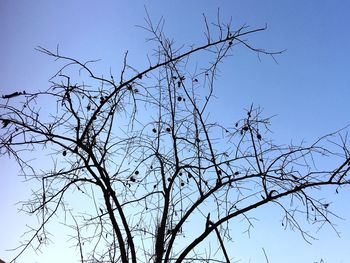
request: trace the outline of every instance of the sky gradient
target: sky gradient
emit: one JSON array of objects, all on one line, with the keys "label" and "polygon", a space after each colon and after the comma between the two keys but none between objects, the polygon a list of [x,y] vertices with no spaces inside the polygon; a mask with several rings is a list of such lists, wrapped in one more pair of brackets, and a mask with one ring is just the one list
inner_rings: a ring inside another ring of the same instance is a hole
[{"label": "sky gradient", "polygon": [[[45,89],[49,85],[48,80],[59,67],[53,60],[34,50],[38,45],[54,51],[59,44],[61,53],[81,60],[103,59],[96,67],[97,72],[108,74],[109,70],[119,73],[125,51],[129,50],[129,63],[139,69],[147,65],[146,54],[152,52],[152,46],[146,42],[147,33],[135,25],[144,25],[145,7],[156,22],[162,15],[166,20],[165,33],[174,38],[179,45],[201,44],[205,42],[202,12],[211,21],[215,20],[219,7],[222,21],[232,20],[233,28],[245,24],[254,28],[268,26],[268,30],[248,39],[256,47],[273,51],[287,50],[277,58],[277,64],[271,58],[262,56],[260,61],[254,53],[238,48],[222,67],[217,82],[216,95],[221,106],[212,109],[214,115],[227,124],[243,115],[243,110],[252,104],[261,106],[267,116],[274,115],[272,129],[278,142],[302,141],[311,142],[321,136],[350,124],[349,116],[350,76],[348,72],[350,63],[349,2],[338,0],[328,1],[304,0],[288,1],[267,0],[225,1],[160,1],[89,1],[79,0],[43,1],[5,0],[0,2],[0,30],[2,37],[0,44],[0,95],[20,90]],[[236,230],[237,259],[241,262],[264,262],[263,246],[271,263],[316,262],[323,258],[325,263],[349,263],[350,225],[349,188],[337,195],[330,191],[326,193],[333,202],[332,209],[345,219],[335,222],[343,236],[340,240],[328,226],[314,235],[318,238],[311,246],[304,242],[298,233],[282,229],[278,212],[263,208],[254,213],[258,219],[250,238]],[[12,160],[0,157],[0,259],[9,260],[14,253],[5,250],[17,246],[26,224],[36,221],[17,212],[16,202],[23,200],[30,194],[30,185],[17,176],[18,168]],[[55,244],[40,254],[27,253],[18,263],[27,262],[47,263],[69,262],[74,252],[67,252],[67,237],[60,237],[60,225],[52,227]]]}]

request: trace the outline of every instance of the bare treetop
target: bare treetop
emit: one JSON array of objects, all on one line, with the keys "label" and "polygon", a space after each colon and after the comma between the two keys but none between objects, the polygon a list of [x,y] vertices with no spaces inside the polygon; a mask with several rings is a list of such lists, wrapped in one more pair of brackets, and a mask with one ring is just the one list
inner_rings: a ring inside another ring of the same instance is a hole
[{"label": "bare treetop", "polygon": [[[264,116],[259,107],[249,106],[240,120],[235,120],[226,128],[220,121],[220,116],[211,116],[207,110],[214,95],[218,68],[238,44],[259,55],[275,56],[281,53],[262,50],[248,43],[249,36],[264,31],[266,27],[253,29],[243,26],[236,30],[220,21],[210,25],[205,19],[205,40],[202,45],[193,45],[191,49],[180,48],[164,34],[163,19],[155,26],[148,16],[145,28],[150,34],[155,47],[146,69],[136,69],[128,64],[127,53],[120,74],[97,75],[90,66],[97,61],[82,62],[39,46],[39,51],[65,64],[50,80],[51,86],[45,91],[20,91],[10,94],[3,94],[0,105],[1,115],[0,154],[15,157],[28,181],[35,179],[39,186],[28,201],[23,201],[23,210],[38,217],[41,223],[26,234],[27,239],[17,248],[19,257],[27,248],[39,249],[49,241],[47,226],[57,217],[77,233],[71,241],[79,248],[81,262],[230,262],[235,255],[225,247],[235,239],[230,232],[232,218],[245,219],[248,232],[253,224],[249,212],[270,203],[281,209],[283,226],[300,232],[306,241],[313,239],[300,222],[301,216],[313,224],[334,226],[332,221],[336,216],[318,191],[329,185],[337,192],[340,188],[350,183],[348,173],[350,168],[349,145],[345,129],[325,136],[308,145],[278,145],[271,139],[270,118]],[[43,170],[27,160],[28,155],[49,154],[53,160],[49,170]],[[323,160],[331,158],[337,165],[331,168],[323,166]],[[197,67],[198,56],[209,60]],[[72,195],[81,201],[81,206],[72,203]]]}]

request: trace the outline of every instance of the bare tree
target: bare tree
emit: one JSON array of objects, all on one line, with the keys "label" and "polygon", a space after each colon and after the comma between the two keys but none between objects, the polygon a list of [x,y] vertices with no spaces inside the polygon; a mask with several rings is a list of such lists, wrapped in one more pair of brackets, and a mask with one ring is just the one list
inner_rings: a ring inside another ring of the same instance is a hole
[{"label": "bare tree", "polygon": [[[16,159],[27,179],[37,181],[39,186],[30,200],[23,202],[23,210],[38,217],[41,223],[27,234],[27,239],[18,248],[18,257],[28,248],[39,249],[49,241],[47,227],[56,215],[65,219],[65,224],[76,232],[72,239],[79,249],[81,262],[202,262],[229,262],[234,255],[225,248],[233,239],[230,233],[232,218],[246,219],[248,232],[252,225],[250,211],[267,204],[273,204],[281,208],[283,225],[299,232],[308,241],[311,236],[303,230],[300,220],[303,215],[309,223],[333,226],[332,219],[337,216],[329,210],[329,203],[320,198],[320,190],[328,186],[338,189],[350,183],[348,176],[350,160],[345,130],[326,135],[310,145],[277,145],[270,138],[270,118],[263,117],[261,109],[250,106],[243,117],[226,127],[209,114],[208,109],[213,96],[218,67],[236,46],[242,46],[259,55],[274,56],[282,52],[268,52],[250,45],[245,38],[265,30],[265,28],[250,29],[244,26],[234,31],[230,24],[224,24],[220,21],[210,24],[205,21],[205,44],[178,48],[174,41],[164,35],[162,19],[156,26],[147,17],[145,29],[152,35],[149,40],[156,44],[147,69],[139,70],[128,64],[127,53],[119,77],[110,73],[108,77],[96,74],[92,68],[94,61],[81,62],[73,58],[39,47],[39,51],[64,64],[50,80],[52,85],[45,91],[22,91],[2,96],[0,120],[2,124],[0,143],[1,155],[10,155]],[[43,171],[28,160],[27,152],[43,158],[50,156],[53,163],[50,170]],[[339,164],[334,167],[322,167],[323,158],[331,158]],[[72,194],[80,203],[76,206],[72,200]],[[200,67],[195,66],[199,58],[202,62]]]}]

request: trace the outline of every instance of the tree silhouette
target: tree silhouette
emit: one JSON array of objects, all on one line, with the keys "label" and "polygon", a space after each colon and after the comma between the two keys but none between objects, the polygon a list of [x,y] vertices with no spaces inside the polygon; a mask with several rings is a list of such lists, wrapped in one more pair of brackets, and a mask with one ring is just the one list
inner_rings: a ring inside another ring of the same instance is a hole
[{"label": "tree silhouette", "polygon": [[[14,157],[27,179],[37,181],[39,186],[28,201],[23,202],[23,210],[38,217],[40,224],[27,233],[27,238],[18,248],[18,257],[28,248],[39,249],[49,241],[47,226],[58,215],[76,234],[73,241],[79,247],[81,262],[220,262],[229,262],[233,255],[226,247],[232,240],[230,222],[236,217],[247,221],[249,232],[252,224],[249,212],[264,205],[273,204],[282,208],[282,226],[299,231],[307,242],[311,236],[304,230],[299,220],[303,215],[310,223],[333,226],[332,219],[337,216],[329,210],[329,203],[320,197],[319,190],[331,185],[337,192],[344,185],[350,184],[348,174],[350,167],[349,147],[344,129],[320,138],[310,145],[277,145],[270,137],[270,118],[263,117],[260,107],[250,106],[241,120],[233,121],[231,127],[225,127],[209,114],[208,107],[213,96],[218,67],[236,46],[240,45],[260,55],[274,56],[282,52],[269,52],[250,45],[245,38],[262,31],[266,28],[250,29],[244,26],[234,31],[230,25],[219,21],[211,25],[206,22],[206,42],[202,45],[178,48],[174,41],[166,37],[163,31],[163,19],[155,26],[148,17],[145,29],[151,34],[149,41],[153,41],[155,48],[146,69],[138,70],[128,64],[127,52],[119,77],[110,73],[108,77],[96,74],[92,68],[94,61],[85,62],[39,47],[39,51],[64,64],[50,80],[52,85],[45,91],[23,91],[1,96],[1,128],[0,154]],[[28,153],[46,159],[49,155],[53,163],[49,170],[42,171],[40,166],[28,161]],[[323,158],[332,158],[339,165],[329,168],[322,166]],[[198,57],[207,59],[198,69],[196,62]],[[204,247],[211,245],[212,253],[205,253]],[[80,200],[77,206],[73,199]]]}]

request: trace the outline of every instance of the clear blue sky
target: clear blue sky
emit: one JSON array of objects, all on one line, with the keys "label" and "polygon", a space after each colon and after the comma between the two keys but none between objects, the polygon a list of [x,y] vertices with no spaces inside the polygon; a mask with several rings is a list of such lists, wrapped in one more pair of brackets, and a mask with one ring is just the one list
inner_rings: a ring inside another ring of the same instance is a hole
[{"label": "clear blue sky", "polygon": [[[144,25],[145,5],[154,21],[164,16],[166,21],[165,32],[181,44],[204,43],[202,13],[206,14],[209,20],[214,20],[219,7],[223,22],[231,17],[234,25],[239,26],[246,24],[252,27],[269,26],[267,31],[251,38],[251,43],[258,47],[273,50],[288,50],[278,58],[278,65],[266,56],[260,62],[255,54],[239,49],[221,69],[216,93],[221,106],[213,110],[225,121],[230,119],[226,113],[232,111],[232,116],[237,116],[252,103],[264,107],[266,115],[276,115],[272,127],[278,141],[287,143],[292,139],[297,141],[303,139],[309,142],[322,135],[350,124],[349,114],[350,82],[349,66],[350,62],[350,15],[350,2],[338,0],[310,1],[299,0],[289,1],[269,0],[215,1],[203,0],[171,1],[107,1],[65,0],[55,1],[1,0],[0,5],[0,30],[1,34],[0,49],[0,94],[20,90],[46,89],[48,79],[58,67],[51,59],[35,51],[37,45],[54,50],[59,43],[61,53],[81,59],[103,59],[97,70],[108,74],[110,68],[118,73],[125,50],[129,50],[130,63],[138,69],[146,64],[146,53],[151,52],[150,47],[144,40],[148,35],[135,25]],[[326,263],[349,262],[350,222],[349,192],[336,197],[330,192],[328,197],[335,201],[334,210],[347,220],[337,222],[343,238],[338,238],[328,227],[315,234],[320,239],[311,246],[305,243],[297,233],[282,230],[276,213],[272,215],[261,210],[256,215],[260,220],[256,224],[250,239],[236,231],[237,258],[245,262],[264,262],[262,247],[266,250],[271,263],[308,262],[312,263],[323,258]],[[30,219],[16,212],[15,202],[25,199],[29,193],[30,185],[21,183],[21,179],[16,176],[18,169],[14,163],[2,157],[0,168],[0,257],[8,261],[13,253],[4,250],[15,246]],[[29,254],[19,262],[35,262],[42,263],[69,262],[70,254],[62,247],[67,246],[66,239],[58,239],[57,243],[41,255]]]}]

